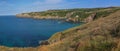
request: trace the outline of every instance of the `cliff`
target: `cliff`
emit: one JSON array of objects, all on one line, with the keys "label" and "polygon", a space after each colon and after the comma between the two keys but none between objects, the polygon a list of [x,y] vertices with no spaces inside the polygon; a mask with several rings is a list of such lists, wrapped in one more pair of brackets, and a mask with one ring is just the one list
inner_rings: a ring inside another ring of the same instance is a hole
[{"label": "cliff", "polygon": [[[89,22],[90,23],[84,24],[84,25],[69,29],[65,31],[61,32],[55,34],[48,40],[50,44],[48,45],[43,45],[40,49],[40,51],[119,51],[120,49],[120,10],[106,17],[97,19],[97,20]],[[45,49],[47,50],[42,50]]]},{"label": "cliff", "polygon": [[80,9],[82,8],[76,9],[69,9],[55,10],[50,10],[39,12],[35,12],[25,13],[17,14],[16,16],[18,17],[27,18],[42,19],[65,19],[65,21],[72,22],[87,22],[91,21],[100,17],[105,17],[111,14],[112,13],[118,11],[116,10],[120,10],[120,7],[109,7],[107,8],[84,8]]},{"label": "cliff", "polygon": [[[42,45],[38,47],[34,47],[22,48],[13,47],[9,48],[11,47],[6,47],[2,46],[0,47],[0,51],[120,51],[120,10],[116,10],[118,11],[112,12],[112,13],[108,15],[104,15],[103,12],[95,15],[96,14],[91,14],[89,17],[89,19],[91,19],[90,22],[83,24],[83,25],[72,28],[69,29],[62,32],[59,32],[55,34],[50,38],[46,41],[42,42]],[[90,18],[93,17],[97,18],[95,19],[94,20]],[[99,17],[96,16],[99,15],[103,15]],[[101,11],[103,11],[102,9]]]}]

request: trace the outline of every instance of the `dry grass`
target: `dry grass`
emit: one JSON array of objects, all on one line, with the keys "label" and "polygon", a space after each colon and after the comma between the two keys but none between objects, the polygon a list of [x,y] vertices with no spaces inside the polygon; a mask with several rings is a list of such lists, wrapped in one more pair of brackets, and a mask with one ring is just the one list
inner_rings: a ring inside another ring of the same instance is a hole
[{"label": "dry grass", "polygon": [[103,18],[99,18],[99,19],[89,23],[85,24],[84,25],[73,28],[70,29],[62,32],[57,33],[54,35],[48,40],[51,43],[48,45],[44,45],[39,47],[33,48],[13,48],[5,47],[1,46],[0,49],[0,51],[120,51],[120,11],[118,11],[108,16]]},{"label": "dry grass", "polygon": [[[53,43],[53,44],[56,43],[58,44],[54,45],[56,46],[51,46],[54,47],[50,49],[48,50],[59,51],[66,51],[71,49],[71,51],[119,51],[120,49],[119,37],[120,31],[120,11],[117,11],[117,12],[110,15],[104,18],[99,18],[98,20],[88,23],[84,25],[80,26],[67,30],[64,32],[63,31],[63,35],[60,35],[60,37],[63,36],[65,37],[61,40],[59,40]],[[50,41],[55,40],[56,40],[57,37],[54,37],[54,35]],[[58,43],[60,41],[61,42],[63,43]],[[55,35],[61,34],[59,33]],[[55,49],[57,50],[53,50],[53,48]]]}]

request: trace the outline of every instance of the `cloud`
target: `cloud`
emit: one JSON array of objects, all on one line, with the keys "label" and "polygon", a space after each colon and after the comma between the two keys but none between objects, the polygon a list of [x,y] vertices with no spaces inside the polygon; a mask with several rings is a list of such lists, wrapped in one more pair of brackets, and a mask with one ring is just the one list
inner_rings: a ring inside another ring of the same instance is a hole
[{"label": "cloud", "polygon": [[5,1],[1,1],[0,4],[0,6],[13,6],[13,4],[11,4]]},{"label": "cloud", "polygon": [[[4,11],[9,10],[10,10],[13,8],[13,4],[9,3],[6,1],[1,1],[0,4],[0,8],[1,6],[0,10],[4,10],[2,11],[6,10]],[[11,8],[11,9],[10,9],[10,8]]]},{"label": "cloud", "polygon": [[61,9],[66,8],[70,5],[72,4],[72,5],[77,3],[75,2],[71,2],[73,3],[68,2],[70,3],[66,2],[66,0],[42,0],[44,1],[40,0],[42,1],[38,0],[36,0],[31,3],[27,5],[23,6],[15,7],[18,6],[13,4],[15,3],[11,3],[7,1],[4,1],[0,2],[0,7],[3,7],[1,8],[0,9],[0,15],[3,14],[16,14],[26,12],[34,12],[47,10],[52,9]]},{"label": "cloud", "polygon": [[5,1],[0,1],[0,15],[11,14],[16,11],[18,10],[14,10],[13,5],[12,3],[8,3],[8,2],[4,0]]},{"label": "cloud", "polygon": [[22,12],[20,13],[25,12],[31,12],[42,11],[52,9],[56,9],[54,8],[58,9],[56,8],[63,8],[61,6],[63,5],[60,3],[63,3],[63,0],[46,0],[42,1],[38,0],[36,2],[35,0],[32,4],[18,8],[17,9],[17,10],[21,11],[17,13],[19,13]]},{"label": "cloud", "polygon": [[24,7],[19,8],[17,9],[22,11],[20,12],[30,12],[34,11],[32,12],[37,11],[42,11],[52,9],[62,9],[66,8],[70,5],[78,4],[80,2],[68,2],[70,3],[66,2],[67,0],[62,1],[64,0],[43,0],[45,1],[36,0],[38,1],[34,1],[31,5],[28,5]]},{"label": "cloud", "polygon": [[60,3],[64,0],[46,0],[45,2],[47,3],[54,4]]},{"label": "cloud", "polygon": [[43,1],[37,1],[33,2],[33,5],[46,5],[53,4],[57,4],[63,2],[63,0],[45,0]]}]

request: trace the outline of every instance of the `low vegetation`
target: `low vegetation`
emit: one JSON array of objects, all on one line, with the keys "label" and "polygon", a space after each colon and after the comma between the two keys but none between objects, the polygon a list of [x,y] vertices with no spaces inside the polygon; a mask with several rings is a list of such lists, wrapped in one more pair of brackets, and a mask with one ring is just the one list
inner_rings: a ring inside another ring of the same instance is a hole
[{"label": "low vegetation", "polygon": [[[78,9],[80,8],[76,9],[67,9],[55,10],[51,10],[39,12],[35,12],[25,13],[19,14],[17,15],[23,15],[24,18],[25,16],[28,17],[26,16],[36,18],[46,17],[44,18],[53,17],[60,17],[58,18],[62,17],[66,17],[69,18],[78,19],[80,21],[85,21],[83,20],[92,14],[97,13],[96,18],[103,17],[105,17],[111,14],[112,13],[117,11],[120,10],[120,7],[109,7],[105,8],[84,8]],[[77,17],[79,18],[76,18]],[[21,17],[22,17],[22,16],[21,16]]]},{"label": "low vegetation", "polygon": [[[55,51],[53,50],[58,51],[119,51],[120,49],[120,41],[119,43],[120,39],[119,35],[120,33],[120,11],[115,12],[117,13],[112,13],[112,14],[108,16],[103,18],[99,18],[99,19],[89,23],[85,24],[81,26],[76,27],[62,32],[63,33],[58,33],[52,36],[49,40],[50,43],[51,41],[51,45],[46,45],[49,46],[53,47],[55,48],[51,48],[48,50]],[[52,45],[54,46],[51,46]]]},{"label": "low vegetation", "polygon": [[[93,10],[91,9],[86,10],[86,9],[84,10],[84,9],[81,11],[89,11],[89,12],[86,13],[91,13],[90,11],[95,12],[99,13],[96,16],[96,20],[93,21],[88,23],[83,24],[83,25],[72,28],[69,29],[62,32],[59,32],[55,34],[50,38],[46,41],[48,41],[47,44],[42,43],[44,44],[40,46],[35,48],[14,48],[4,47],[0,47],[0,51],[120,51],[120,10],[117,8],[116,7],[114,11],[113,6],[112,8],[110,7],[109,9],[103,8],[99,9],[99,8]],[[73,9],[74,11],[76,10],[80,10],[78,9]],[[51,10],[48,12],[53,12],[53,10]],[[77,15],[80,12],[76,12]],[[56,12],[59,10],[54,10]]]}]

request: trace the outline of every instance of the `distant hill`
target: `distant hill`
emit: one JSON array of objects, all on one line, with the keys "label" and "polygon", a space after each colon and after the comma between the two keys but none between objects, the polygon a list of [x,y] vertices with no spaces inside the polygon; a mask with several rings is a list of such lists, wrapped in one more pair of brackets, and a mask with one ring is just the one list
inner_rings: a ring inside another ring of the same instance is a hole
[{"label": "distant hill", "polygon": [[29,18],[42,19],[66,19],[66,21],[77,22],[84,22],[87,17],[91,16],[91,15],[96,13],[95,18],[96,19],[100,17],[105,17],[112,13],[117,12],[115,11],[120,10],[120,7],[108,7],[106,8],[84,8],[72,9],[68,9],[54,10],[50,10],[39,12],[35,12],[25,13],[17,14],[18,17],[25,17]]},{"label": "distant hill", "polygon": [[[96,14],[95,18],[96,16],[97,18],[94,20],[84,24],[83,25],[72,28],[69,29],[61,32],[59,32],[55,34],[50,38],[47,40],[42,42],[41,45],[41,46],[34,48],[30,47],[26,48],[19,48],[15,47],[13,48],[1,46],[0,49],[2,51],[120,51],[120,10],[117,10],[116,9],[119,9],[117,8],[113,8],[113,7],[108,9],[104,8],[100,8],[99,12],[98,9],[97,11],[92,10],[91,12],[97,12],[99,13],[95,13],[98,14],[99,15],[98,18]],[[117,11],[111,12],[112,10],[110,9],[116,10]],[[106,14],[107,11],[107,13],[110,12],[110,14]],[[96,9],[95,7],[94,9]]]}]

